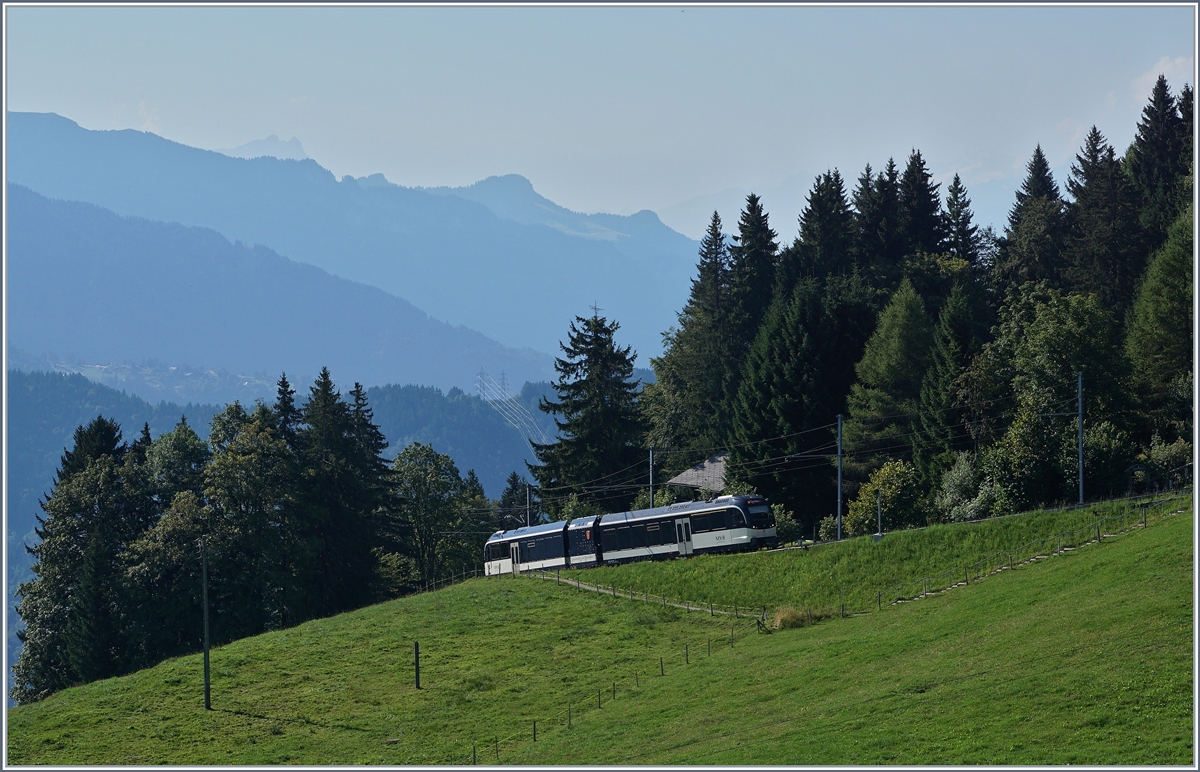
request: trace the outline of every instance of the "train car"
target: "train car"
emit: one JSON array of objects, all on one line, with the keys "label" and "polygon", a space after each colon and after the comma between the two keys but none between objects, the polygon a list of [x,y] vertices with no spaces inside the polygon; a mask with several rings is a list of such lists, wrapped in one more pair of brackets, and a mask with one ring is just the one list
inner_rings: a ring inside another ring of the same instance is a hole
[{"label": "train car", "polygon": [[551,570],[568,566],[566,535],[568,523],[555,522],[519,528],[511,531],[495,532],[485,544],[485,575],[490,576],[533,570]]},{"label": "train car", "polygon": [[636,560],[682,557],[699,552],[737,551],[777,546],[776,526],[767,501],[761,496],[723,496],[711,501],[678,503],[666,507],[581,518],[572,521],[546,524],[497,533],[490,537],[485,547],[485,572],[489,576],[528,571],[622,563]]}]

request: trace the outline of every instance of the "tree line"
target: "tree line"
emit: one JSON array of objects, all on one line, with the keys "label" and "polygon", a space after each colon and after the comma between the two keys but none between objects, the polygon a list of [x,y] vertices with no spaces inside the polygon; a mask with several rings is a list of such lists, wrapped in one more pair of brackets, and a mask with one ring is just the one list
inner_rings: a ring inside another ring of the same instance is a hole
[{"label": "tree line", "polygon": [[52,491],[43,501],[32,553],[34,579],[20,584],[18,612],[25,623],[11,696],[19,703],[33,702],[65,687],[125,673],[198,649],[201,641],[201,548],[206,553],[212,639],[216,644],[338,613],[413,591],[424,584],[477,566],[487,534],[525,520],[523,479],[514,475],[507,510],[488,500],[473,470],[461,476],[452,459],[425,444],[410,443],[388,464],[383,455],[386,445],[360,384],[343,398],[326,368],[319,374],[302,406],[285,375],[280,378],[274,404],[257,403],[250,411],[235,401],[213,417],[207,443],[184,420],[152,440],[148,424],[134,442],[125,443],[119,424],[103,415],[75,430],[73,446],[62,454]]},{"label": "tree line", "polygon": [[[599,316],[576,318],[557,364],[559,400],[543,400],[542,409],[555,414],[561,440],[535,449],[541,464],[531,467],[550,515],[562,517],[648,504],[648,447],[656,450],[654,471],[662,480],[710,456],[726,453],[726,491],[756,491],[776,502],[782,536],[833,535],[837,502],[845,501],[844,532],[852,535],[874,531],[878,491],[887,529],[979,518],[1077,498],[1077,377],[1083,373],[1083,478],[1088,499],[1166,485],[1190,473],[1192,410],[1192,89],[1186,85],[1177,97],[1159,76],[1127,152],[1119,155],[1095,126],[1089,131],[1061,190],[1040,147],[1035,147],[1002,234],[975,224],[968,191],[956,173],[943,198],[919,149],[911,151],[903,170],[891,159],[878,171],[867,164],[850,191],[836,168],[816,177],[791,244],[782,245],[758,196],[751,194],[731,236],[715,211],[701,246],[690,295],[653,366],[657,381],[641,389],[629,378],[633,353],[613,340],[618,325]],[[840,418],[843,453],[842,489],[834,467]],[[675,492],[662,491],[655,503],[674,500]]]}]

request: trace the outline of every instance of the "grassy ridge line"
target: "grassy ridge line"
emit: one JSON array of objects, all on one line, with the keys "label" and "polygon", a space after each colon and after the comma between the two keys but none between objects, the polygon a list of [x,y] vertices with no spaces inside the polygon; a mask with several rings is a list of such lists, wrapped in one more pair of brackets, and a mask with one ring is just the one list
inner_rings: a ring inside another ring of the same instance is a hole
[{"label": "grassy ridge line", "polygon": [[[473,741],[482,763],[496,763],[485,743],[498,734],[512,739],[499,747],[503,763],[1136,763],[1184,763],[1191,753],[1191,520],[1176,518],[1093,549],[1004,574],[986,583],[878,614],[765,636],[740,637],[732,650],[727,645],[728,622],[530,580],[480,580],[232,644],[214,652],[214,712],[200,710],[199,657],[182,658],[136,674],[75,689],[9,712],[9,763],[469,763]],[[604,708],[574,714],[575,729],[565,730],[565,703],[588,703],[602,689]],[[422,691],[411,689],[411,636],[422,641]],[[694,641],[690,665],[684,665],[683,642]],[[666,654],[666,676],[657,676],[658,654]],[[534,718],[540,722],[536,746],[529,735]],[[611,682],[620,679],[617,702],[611,701]],[[1013,717],[1038,716],[1041,722],[1016,721]],[[631,671],[643,673],[636,689]],[[703,644],[713,637],[712,657]]]},{"label": "grassy ridge line", "polygon": [[1192,517],[1167,518],[1147,530],[1134,530],[1099,549],[1077,552],[998,575],[996,579],[961,592],[933,595],[926,601],[822,626],[749,638],[730,668],[644,694],[570,732],[556,727],[503,761],[515,764],[1024,764],[1193,764]]},{"label": "grassy ridge line", "polygon": [[707,554],[674,561],[649,561],[588,569],[589,582],[670,598],[685,599],[706,607],[710,601],[719,606],[757,609],[789,606],[840,610],[843,592],[847,612],[877,609],[877,592],[970,565],[987,557],[1094,523],[1098,518],[1115,515],[1128,509],[1128,505],[1119,502],[1078,509],[1047,511],[964,524],[936,525],[921,529],[889,533],[877,544],[869,535],[811,549],[718,555]]}]

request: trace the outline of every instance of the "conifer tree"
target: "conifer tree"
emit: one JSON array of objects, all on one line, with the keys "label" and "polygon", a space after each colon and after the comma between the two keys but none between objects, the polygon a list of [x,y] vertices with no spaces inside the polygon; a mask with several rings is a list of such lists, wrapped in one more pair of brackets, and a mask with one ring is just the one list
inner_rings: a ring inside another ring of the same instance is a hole
[{"label": "conifer tree", "polygon": [[1193,244],[1193,210],[1190,204],[1172,226],[1167,242],[1154,255],[1140,284],[1130,315],[1126,347],[1142,411],[1149,419],[1154,431],[1168,439],[1173,435],[1190,435],[1192,405],[1189,387],[1186,401],[1175,405],[1171,399],[1173,387],[1184,385],[1193,370],[1193,301],[1194,291]]},{"label": "conifer tree", "polygon": [[1112,148],[1094,125],[1072,167],[1066,186],[1074,200],[1067,210],[1063,276],[1076,292],[1095,294],[1119,317],[1131,303],[1135,282],[1144,269],[1144,246],[1133,192]]},{"label": "conifer tree", "polygon": [[920,151],[913,149],[899,183],[898,212],[898,224],[905,254],[941,252],[945,236],[938,190],[939,184],[934,183]]},{"label": "conifer tree", "polygon": [[120,461],[126,450],[120,426],[113,420],[99,415],[86,425],[77,426],[73,436],[73,447],[62,454],[54,482],[58,483],[84,468],[92,461],[104,456],[110,456],[116,461]]},{"label": "conifer tree", "polygon": [[914,463],[919,478],[926,489],[931,490],[940,483],[941,475],[954,461],[954,450],[964,447],[966,439],[962,431],[964,417],[955,410],[955,381],[968,365],[976,347],[973,331],[974,324],[970,307],[961,286],[955,285],[939,315],[929,367],[921,383],[919,402],[920,433],[914,448]]},{"label": "conifer tree", "polygon": [[854,218],[840,173],[835,169],[817,177],[807,198],[806,206],[799,216],[799,234],[794,244],[781,255],[775,293],[788,299],[799,277],[809,276],[821,278],[830,273],[844,274],[853,270]]},{"label": "conifer tree", "polygon": [[[636,491],[631,487],[622,487],[632,478],[616,476],[635,466],[643,457],[643,424],[638,405],[638,381],[632,380],[634,354],[629,346],[619,347],[614,340],[619,324],[594,314],[591,318],[577,317],[570,325],[567,344],[559,344],[565,356],[554,361],[558,379],[553,385],[559,401],[540,400],[539,409],[554,416],[561,439],[549,444],[532,443],[539,464],[529,466],[543,493],[551,493],[555,499],[545,502],[551,512],[557,513],[562,499],[574,493],[584,500],[602,501],[611,512],[623,509],[633,498]],[[596,491],[602,485],[608,490]]]},{"label": "conifer tree", "polygon": [[[662,356],[650,359],[657,381],[646,386],[642,396],[643,407],[649,423],[648,442],[656,447],[689,448],[711,448],[723,439],[729,427],[727,383],[735,376],[730,372],[733,353],[730,339],[729,258],[719,214],[715,211],[700,247],[697,276],[693,279],[689,299],[678,316],[678,326],[664,334],[664,350]],[[678,454],[675,458],[689,465],[686,454]]]},{"label": "conifer tree", "polygon": [[[836,486],[832,468],[822,458],[787,461],[787,454],[819,455],[829,451],[836,415],[845,411],[845,395],[854,379],[854,367],[873,328],[876,293],[856,271],[846,275],[800,278],[789,298],[776,298],[752,347],[735,403],[734,424],[728,443],[727,482],[740,480],[795,512],[801,528],[806,531],[836,505]],[[828,496],[813,493],[824,490]]]},{"label": "conifer tree", "polygon": [[746,206],[739,219],[738,231],[729,250],[729,310],[730,339],[732,348],[731,367],[726,372],[732,376],[736,376],[771,302],[778,257],[777,234],[770,228],[768,215],[763,209],[759,197],[752,193],[747,198]]},{"label": "conifer tree", "polygon": [[1000,295],[1025,282],[1047,280],[1057,284],[1061,273],[1060,259],[1065,227],[1064,206],[1045,155],[1038,144],[1026,167],[1027,173],[1009,215],[1006,233],[994,266],[994,283]]},{"label": "conifer tree", "polygon": [[523,476],[513,470],[506,480],[506,486],[497,503],[497,511],[501,526],[505,530],[517,528],[526,524],[527,514],[527,504],[529,493],[529,484]]},{"label": "conifer tree", "polygon": [[[1149,102],[1143,110],[1136,134],[1127,154],[1128,172],[1141,198],[1140,219],[1148,238],[1150,248],[1157,248],[1165,238],[1167,229],[1179,213],[1181,203],[1177,198],[1179,176],[1187,171],[1181,164],[1185,154],[1183,136],[1186,124],[1179,114],[1175,98],[1171,94],[1165,77],[1160,74],[1153,87]],[[1185,144],[1192,144],[1189,135]]]},{"label": "conifer tree", "polygon": [[851,388],[847,401],[850,418],[844,425],[844,446],[855,456],[851,466],[859,478],[865,478],[863,472],[876,468],[884,456],[910,456],[919,432],[918,408],[922,379],[930,364],[933,339],[931,326],[923,301],[910,282],[905,278],[884,309],[855,369],[858,380]]},{"label": "conifer tree", "polygon": [[973,214],[970,200],[957,172],[947,189],[946,212],[946,249],[952,256],[965,260],[974,268],[978,267],[981,243],[978,227],[973,224]]},{"label": "conifer tree", "polygon": [[868,278],[879,287],[889,290],[897,285],[901,276],[901,264],[904,253],[904,245],[899,226],[899,190],[898,171],[892,158],[883,171],[873,176],[869,163],[859,178],[853,197],[856,236],[855,241],[856,264],[867,273]]}]

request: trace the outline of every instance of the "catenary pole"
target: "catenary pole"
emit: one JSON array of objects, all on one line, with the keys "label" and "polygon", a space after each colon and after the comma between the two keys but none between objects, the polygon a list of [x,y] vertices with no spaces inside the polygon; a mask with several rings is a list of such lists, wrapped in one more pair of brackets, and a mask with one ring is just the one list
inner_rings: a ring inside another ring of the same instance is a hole
[{"label": "catenary pole", "polygon": [[1078,435],[1078,469],[1079,491],[1079,505],[1084,503],[1083,453],[1083,416],[1082,393],[1082,373],[1080,370],[1077,374],[1078,425],[1077,429]]},{"label": "catenary pole", "polygon": [[530,487],[527,483],[527,495],[526,518],[526,526],[528,527],[530,524]]},{"label": "catenary pole", "polygon": [[842,426],[843,416],[838,413],[837,420],[838,467],[837,484],[837,540],[840,541],[842,537],[842,500],[841,496],[842,488]]},{"label": "catenary pole", "polygon": [[211,710],[210,687],[210,665],[209,620],[206,548],[205,541],[202,537],[200,541],[202,564],[202,593],[203,615],[203,660],[204,694],[205,710]]}]

